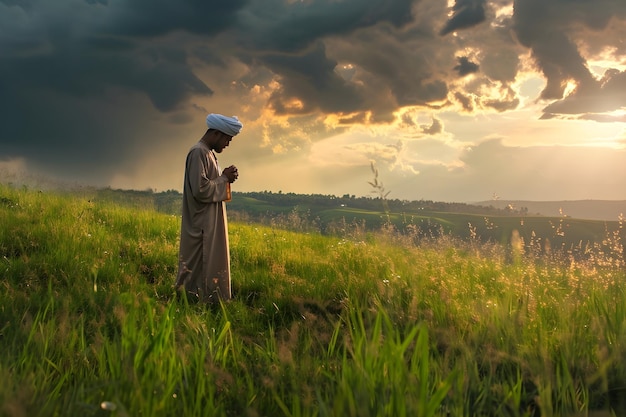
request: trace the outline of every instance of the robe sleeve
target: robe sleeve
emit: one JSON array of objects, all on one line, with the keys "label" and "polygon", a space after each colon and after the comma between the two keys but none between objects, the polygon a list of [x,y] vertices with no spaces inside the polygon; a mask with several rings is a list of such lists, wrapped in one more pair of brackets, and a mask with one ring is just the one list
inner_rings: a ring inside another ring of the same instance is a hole
[{"label": "robe sleeve", "polygon": [[211,161],[201,149],[192,149],[187,158],[187,171],[189,186],[193,196],[198,202],[207,203],[218,202],[226,200],[229,183],[227,177],[219,172],[218,168]]}]

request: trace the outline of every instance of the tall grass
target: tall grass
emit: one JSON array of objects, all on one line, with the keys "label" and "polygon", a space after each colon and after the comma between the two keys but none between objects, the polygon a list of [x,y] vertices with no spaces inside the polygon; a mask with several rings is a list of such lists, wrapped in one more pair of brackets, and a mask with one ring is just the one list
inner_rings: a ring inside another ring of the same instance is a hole
[{"label": "tall grass", "polygon": [[234,300],[220,305],[191,304],[172,290],[176,267],[180,218],[88,199],[0,187],[0,415],[7,416],[175,416],[583,416],[601,412],[625,415],[626,302],[623,270],[610,264],[547,261],[524,255],[517,249],[442,238],[418,244],[384,230],[375,234],[360,229],[339,238],[236,222],[230,228]]}]

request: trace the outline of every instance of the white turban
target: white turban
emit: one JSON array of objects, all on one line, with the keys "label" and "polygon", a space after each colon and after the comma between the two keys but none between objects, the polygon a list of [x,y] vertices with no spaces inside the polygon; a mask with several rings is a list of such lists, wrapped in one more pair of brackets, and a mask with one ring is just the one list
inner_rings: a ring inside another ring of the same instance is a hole
[{"label": "white turban", "polygon": [[238,134],[243,126],[236,116],[229,117],[218,114],[212,114],[207,115],[206,122],[209,129],[216,129],[230,136],[234,136]]}]

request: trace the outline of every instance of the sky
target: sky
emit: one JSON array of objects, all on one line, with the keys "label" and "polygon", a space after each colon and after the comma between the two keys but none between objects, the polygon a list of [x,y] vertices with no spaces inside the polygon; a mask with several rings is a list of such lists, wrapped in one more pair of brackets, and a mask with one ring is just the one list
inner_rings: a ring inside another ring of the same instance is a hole
[{"label": "sky", "polygon": [[53,0],[0,0],[0,181],[11,182],[33,177],[63,183],[141,190],[182,190],[186,152],[205,133],[207,113],[235,114],[245,126],[219,158],[221,166],[236,165],[240,175],[232,190],[334,195],[376,196],[374,177],[391,199],[466,202],[490,200],[626,200],[626,0]]}]

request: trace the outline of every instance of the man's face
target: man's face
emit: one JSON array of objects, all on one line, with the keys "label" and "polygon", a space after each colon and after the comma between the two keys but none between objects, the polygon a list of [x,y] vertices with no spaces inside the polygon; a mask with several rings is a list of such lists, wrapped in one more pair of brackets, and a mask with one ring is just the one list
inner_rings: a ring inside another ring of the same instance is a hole
[{"label": "man's face", "polygon": [[222,132],[218,131],[219,138],[218,139],[215,146],[215,152],[220,153],[228,146],[233,137],[226,134]]}]

